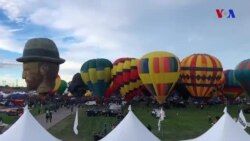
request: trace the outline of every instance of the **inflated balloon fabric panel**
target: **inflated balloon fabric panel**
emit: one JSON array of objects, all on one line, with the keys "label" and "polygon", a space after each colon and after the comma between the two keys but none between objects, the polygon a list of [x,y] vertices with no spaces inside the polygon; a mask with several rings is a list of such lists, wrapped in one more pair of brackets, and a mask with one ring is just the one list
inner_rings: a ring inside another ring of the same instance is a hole
[{"label": "inflated balloon fabric panel", "polygon": [[234,99],[238,96],[242,96],[244,91],[240,84],[236,79],[234,75],[234,70],[227,70],[223,71],[223,72],[225,76],[225,84],[223,90],[224,96],[227,98]]},{"label": "inflated balloon fabric panel", "polygon": [[143,56],[140,60],[138,64],[138,69],[139,75],[144,85],[150,93],[156,96],[156,100],[161,104],[165,102],[165,100],[169,93],[173,88],[175,84],[179,77],[180,64],[179,60],[176,56],[171,53],[167,52],[153,52]]},{"label": "inflated balloon fabric panel", "polygon": [[137,92],[142,85],[142,83],[140,79],[138,74],[137,67],[138,59],[134,58],[119,58],[113,63],[112,76],[113,86],[112,86],[115,91],[117,91],[118,90],[122,96],[130,95],[129,97],[131,98],[136,95]]},{"label": "inflated balloon fabric panel", "polygon": [[53,89],[48,93],[53,94],[59,89],[57,88],[59,88],[61,83],[61,79],[59,75],[58,74],[55,81],[55,85]]},{"label": "inflated balloon fabric panel", "polygon": [[235,73],[234,74],[236,79],[247,93],[249,96],[250,94],[250,59],[246,59],[248,60],[245,60],[239,63],[236,68],[235,71]]},{"label": "inflated balloon fabric panel", "polygon": [[221,64],[219,60],[216,58],[210,55],[206,54],[194,54],[184,58],[181,62],[181,73],[180,77],[182,82],[186,87],[192,96],[197,97],[211,97],[211,93],[213,89],[217,87],[222,76],[222,73],[223,69]]},{"label": "inflated balloon fabric panel", "polygon": [[95,95],[99,97],[102,97],[104,94],[110,83],[111,79],[111,70],[113,66],[111,62],[109,60],[105,59],[91,59],[84,63],[81,68],[81,76],[84,82],[93,93]]},{"label": "inflated balloon fabric panel", "polygon": [[223,72],[221,78],[219,81],[216,88],[215,88],[217,91],[217,96],[223,96],[223,90],[225,83],[225,76]]}]

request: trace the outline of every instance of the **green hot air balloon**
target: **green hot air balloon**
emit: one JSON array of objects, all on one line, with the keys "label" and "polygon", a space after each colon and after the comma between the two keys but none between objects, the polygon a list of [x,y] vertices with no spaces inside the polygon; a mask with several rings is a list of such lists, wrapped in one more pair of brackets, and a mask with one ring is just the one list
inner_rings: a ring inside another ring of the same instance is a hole
[{"label": "green hot air balloon", "polygon": [[89,60],[82,65],[80,72],[82,79],[87,86],[88,86],[89,90],[93,92],[94,95],[99,97],[100,98],[103,96],[111,81],[111,76],[112,64],[109,60],[105,59],[93,59]]},{"label": "green hot air balloon", "polygon": [[60,86],[59,87],[56,92],[56,93],[61,95],[62,94],[63,94],[65,90],[66,90],[68,86],[66,81],[65,80],[61,80]]},{"label": "green hot air balloon", "polygon": [[227,70],[223,71],[223,72],[225,76],[225,84],[223,90],[224,95],[227,99],[234,100],[236,97],[241,96],[244,94],[244,91],[240,84],[236,79],[234,74],[235,72],[235,70]]},{"label": "green hot air balloon", "polygon": [[248,60],[245,60],[239,63],[236,68],[234,74],[236,79],[240,84],[249,96],[250,96],[250,59],[246,59]]}]

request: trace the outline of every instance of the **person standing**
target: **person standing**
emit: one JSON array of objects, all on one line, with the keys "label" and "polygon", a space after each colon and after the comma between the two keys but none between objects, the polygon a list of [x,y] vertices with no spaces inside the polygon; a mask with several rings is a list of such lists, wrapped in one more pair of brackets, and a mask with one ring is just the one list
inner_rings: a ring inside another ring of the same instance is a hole
[{"label": "person standing", "polygon": [[46,123],[48,123],[49,117],[49,112],[50,111],[46,110],[45,119],[46,117]]},{"label": "person standing", "polygon": [[73,104],[71,107],[71,115],[73,112]]},{"label": "person standing", "polygon": [[52,111],[49,111],[49,120],[51,124],[52,121]]}]

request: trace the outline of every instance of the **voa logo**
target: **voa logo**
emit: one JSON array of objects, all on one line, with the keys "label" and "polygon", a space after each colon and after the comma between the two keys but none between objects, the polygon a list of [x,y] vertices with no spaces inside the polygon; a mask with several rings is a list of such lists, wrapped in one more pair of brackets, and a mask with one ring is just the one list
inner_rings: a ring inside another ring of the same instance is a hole
[{"label": "voa logo", "polygon": [[216,9],[216,13],[218,18],[235,18],[235,14],[233,10],[234,9],[227,9],[229,10],[221,9]]}]

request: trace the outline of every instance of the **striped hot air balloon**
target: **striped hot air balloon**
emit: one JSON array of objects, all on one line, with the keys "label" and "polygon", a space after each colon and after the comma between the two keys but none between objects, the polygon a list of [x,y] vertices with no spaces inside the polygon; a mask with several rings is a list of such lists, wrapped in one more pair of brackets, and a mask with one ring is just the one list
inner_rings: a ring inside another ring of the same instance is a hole
[{"label": "striped hot air balloon", "polygon": [[125,97],[125,100],[129,101],[136,95],[140,92],[140,88],[142,87],[142,83],[140,79],[138,74],[137,67],[138,59],[134,58],[119,58],[113,63],[112,74],[112,83],[110,90],[113,90],[109,92],[112,93],[116,92],[114,91],[119,91],[120,94],[124,97]]},{"label": "striped hot air balloon", "polygon": [[111,81],[111,70],[113,65],[112,64],[109,60],[105,59],[92,59],[90,60],[89,60],[82,65],[80,72],[82,79],[87,86],[88,86],[89,90],[93,92],[93,95],[97,96],[100,98],[103,96]]},{"label": "striped hot air balloon", "polygon": [[194,54],[184,58],[181,62],[181,71],[180,78],[192,96],[201,98],[205,98],[211,97],[211,92],[215,89],[213,88],[217,88],[219,83],[222,76],[223,70],[222,66],[219,60],[213,56],[206,54]]},{"label": "striped hot air balloon", "polygon": [[249,96],[250,96],[250,59],[246,59],[248,60],[245,60],[239,63],[236,68],[235,71],[235,73],[234,74],[236,79],[240,84]]},{"label": "striped hot air balloon", "polygon": [[145,55],[141,58],[137,65],[140,78],[141,78],[142,82],[149,92],[154,95],[158,103],[160,104],[164,103],[171,90],[172,90],[179,77],[180,65],[179,59],[173,54],[168,52],[160,51],[156,52],[152,52]]},{"label": "striped hot air balloon", "polygon": [[235,70],[227,70],[223,71],[223,72],[225,76],[225,84],[223,90],[224,95],[227,99],[231,99],[232,100],[239,96],[242,96],[244,91],[240,84],[236,79],[234,75]]},{"label": "striped hot air balloon", "polygon": [[223,90],[225,82],[225,77],[223,72],[222,75],[216,86],[215,86],[211,92],[211,96],[216,96],[220,98],[222,99],[220,100],[224,100],[223,97],[224,99],[223,94]]}]

